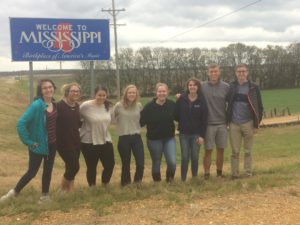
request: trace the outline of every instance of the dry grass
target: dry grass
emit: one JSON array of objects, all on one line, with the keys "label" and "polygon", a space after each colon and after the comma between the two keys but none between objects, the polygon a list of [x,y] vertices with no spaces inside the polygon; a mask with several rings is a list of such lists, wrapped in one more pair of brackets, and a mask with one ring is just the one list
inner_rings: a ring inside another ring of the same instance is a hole
[{"label": "dry grass", "polygon": [[[199,169],[200,178],[184,183],[180,182],[180,161],[178,156],[178,164],[175,182],[169,185],[164,182],[153,184],[151,176],[151,161],[146,147],[145,146],[146,160],[144,180],[141,186],[132,185],[125,188],[120,188],[120,161],[116,150],[115,154],[117,163],[113,175],[111,184],[106,188],[99,185],[92,189],[87,188],[85,163],[81,157],[81,168],[76,178],[76,191],[69,195],[62,195],[59,191],[60,180],[64,171],[64,166],[60,157],[56,157],[51,188],[54,202],[45,206],[41,206],[36,203],[39,196],[41,171],[24,190],[18,198],[5,206],[0,205],[0,224],[133,224],[297,224],[290,221],[299,221],[299,200],[300,192],[299,187],[300,157],[299,126],[294,127],[261,129],[257,135],[253,153],[254,159],[254,177],[235,181],[230,181],[230,149],[226,149],[224,169],[227,178],[221,180],[214,177],[215,165],[211,166],[212,179],[204,182],[202,175],[201,160]],[[27,104],[24,85],[16,84],[11,80],[0,78],[0,118],[1,122],[0,135],[0,195],[13,187],[26,170],[28,161],[26,148],[19,140],[16,134],[15,127],[16,120],[24,110]],[[164,178],[165,164],[162,165],[162,174]],[[201,158],[204,152],[201,148]],[[114,135],[114,144],[117,139]],[[98,168],[100,173],[101,169],[100,164]],[[97,179],[100,181],[100,174]],[[284,219],[284,215],[289,215]],[[271,187],[280,187],[275,189]]]}]

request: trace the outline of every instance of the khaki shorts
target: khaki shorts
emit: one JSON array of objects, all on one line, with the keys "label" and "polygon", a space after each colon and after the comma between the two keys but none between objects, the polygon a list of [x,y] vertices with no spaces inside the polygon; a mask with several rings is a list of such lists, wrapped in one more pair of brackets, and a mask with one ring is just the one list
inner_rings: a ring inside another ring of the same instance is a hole
[{"label": "khaki shorts", "polygon": [[227,146],[228,129],[226,124],[221,124],[219,125],[208,125],[207,128],[205,142],[205,148],[206,150],[210,150],[214,149],[215,145],[217,148],[221,148],[225,149]]}]

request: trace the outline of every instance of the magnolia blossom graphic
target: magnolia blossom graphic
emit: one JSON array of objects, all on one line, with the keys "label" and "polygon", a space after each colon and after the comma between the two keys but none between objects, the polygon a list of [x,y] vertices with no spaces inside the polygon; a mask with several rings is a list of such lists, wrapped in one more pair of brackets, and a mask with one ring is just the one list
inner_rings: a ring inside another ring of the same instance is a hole
[{"label": "magnolia blossom graphic", "polygon": [[75,47],[76,45],[74,41],[74,40],[71,39],[71,30],[69,30],[69,28],[71,24],[69,23],[59,23],[57,27],[59,28],[54,32],[55,34],[55,38],[50,40],[43,40],[42,42],[42,46],[50,51],[54,52],[58,52],[62,51],[65,53],[71,52]]}]

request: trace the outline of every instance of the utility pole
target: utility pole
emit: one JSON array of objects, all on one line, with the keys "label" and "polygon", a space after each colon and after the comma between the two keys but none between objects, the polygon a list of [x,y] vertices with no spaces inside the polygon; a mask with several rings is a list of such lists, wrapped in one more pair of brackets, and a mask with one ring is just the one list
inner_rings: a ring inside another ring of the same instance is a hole
[{"label": "utility pole", "polygon": [[60,63],[60,74],[62,74],[62,61],[58,62]]},{"label": "utility pole", "polygon": [[113,24],[112,24],[114,28],[114,33],[115,51],[115,56],[116,70],[117,88],[117,97],[119,100],[121,95],[120,92],[120,81],[119,64],[118,52],[117,37],[117,25],[122,25],[116,23],[116,18],[117,14],[121,11],[125,11],[125,9],[115,9],[115,5],[114,0],[112,0],[112,9],[110,9],[106,10],[102,9],[103,12],[108,12],[113,18]]}]

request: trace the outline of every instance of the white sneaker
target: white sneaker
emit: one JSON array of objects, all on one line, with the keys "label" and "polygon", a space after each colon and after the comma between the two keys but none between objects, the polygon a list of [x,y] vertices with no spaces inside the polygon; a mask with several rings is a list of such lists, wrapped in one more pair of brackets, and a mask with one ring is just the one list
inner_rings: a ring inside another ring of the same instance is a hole
[{"label": "white sneaker", "polygon": [[0,199],[0,203],[4,202],[16,196],[17,194],[15,190],[14,189],[10,189],[12,190],[9,190],[7,194],[3,195]]},{"label": "white sneaker", "polygon": [[47,203],[51,202],[52,201],[50,197],[48,196],[50,195],[42,195],[39,199],[38,203],[40,204]]}]

